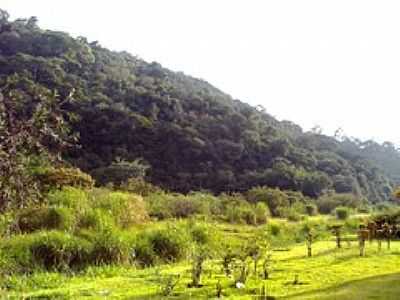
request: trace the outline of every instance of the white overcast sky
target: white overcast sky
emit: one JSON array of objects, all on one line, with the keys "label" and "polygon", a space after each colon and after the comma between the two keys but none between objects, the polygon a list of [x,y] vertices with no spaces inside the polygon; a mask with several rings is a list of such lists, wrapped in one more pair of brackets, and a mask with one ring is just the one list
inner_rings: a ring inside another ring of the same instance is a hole
[{"label": "white overcast sky", "polygon": [[277,0],[273,1],[259,0],[129,0],[97,1],[71,0],[0,0],[0,8],[8,10],[12,18],[38,16],[40,27],[68,32],[75,36],[86,36],[90,41],[97,40],[103,45],[114,50],[125,50],[148,61],[156,61],[173,70],[180,71],[206,80],[236,98],[254,105],[261,104],[275,117],[293,121],[308,129],[319,124],[328,135],[341,126],[346,134],[364,139],[372,138],[379,141],[390,140],[400,145],[399,121],[400,117],[400,1],[337,0],[295,1]]}]

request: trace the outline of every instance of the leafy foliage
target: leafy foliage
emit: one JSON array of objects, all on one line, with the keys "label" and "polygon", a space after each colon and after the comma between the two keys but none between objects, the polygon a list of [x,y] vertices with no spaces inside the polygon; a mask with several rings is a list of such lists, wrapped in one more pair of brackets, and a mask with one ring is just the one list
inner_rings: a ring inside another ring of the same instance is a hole
[{"label": "leafy foliage", "polygon": [[[144,177],[155,185],[181,193],[206,189],[215,193],[246,191],[258,185],[302,192],[305,196],[316,198],[330,190],[366,197],[373,202],[391,199],[392,181],[400,178],[400,156],[396,148],[388,143],[363,142],[345,137],[335,138],[322,135],[320,130],[305,132],[298,126],[288,121],[277,121],[261,107],[254,107],[232,98],[204,81],[165,69],[157,63],[148,63],[125,52],[112,52],[82,37],[74,38],[63,32],[44,30],[38,27],[35,18],[10,22],[4,11],[0,19],[0,85],[2,89],[0,130],[3,137],[1,144],[2,179],[1,197],[3,204],[13,198],[16,203],[25,202],[28,196],[15,192],[22,182],[29,182],[29,176],[26,172],[30,154],[38,151],[33,148],[37,141],[53,146],[62,140],[58,125],[67,121],[73,132],[80,136],[80,148],[63,149],[63,157],[75,166],[97,178],[99,183],[113,182],[118,185],[132,177],[137,178]],[[61,118],[55,116],[56,107],[62,107]],[[270,207],[271,215],[279,215],[278,211]],[[26,124],[36,124],[32,128]],[[387,170],[385,174],[379,167]]]}]

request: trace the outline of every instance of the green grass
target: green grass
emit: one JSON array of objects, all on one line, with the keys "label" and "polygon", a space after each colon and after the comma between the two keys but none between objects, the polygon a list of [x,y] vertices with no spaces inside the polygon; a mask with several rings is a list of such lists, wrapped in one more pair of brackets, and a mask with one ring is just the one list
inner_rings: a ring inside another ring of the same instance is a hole
[{"label": "green grass", "polygon": [[[16,275],[3,279],[4,290],[0,290],[0,298],[25,299],[169,299],[159,294],[164,281],[170,276],[182,276],[170,299],[209,299],[215,297],[216,282],[222,282],[224,299],[254,299],[262,286],[266,286],[268,294],[278,298],[293,299],[391,299],[400,293],[398,282],[400,278],[400,242],[392,242],[392,250],[387,250],[383,242],[382,252],[378,252],[376,243],[367,243],[366,257],[359,258],[357,242],[343,242],[343,249],[336,249],[334,240],[314,242],[312,259],[305,257],[306,249],[303,243],[294,245],[286,251],[274,251],[271,277],[265,282],[252,273],[244,289],[239,290],[232,287],[233,279],[223,276],[219,260],[207,261],[202,279],[203,288],[189,288],[191,266],[189,262],[143,269],[127,266],[92,267],[78,274],[37,272],[26,276]],[[240,243],[254,235],[259,229],[249,226],[214,224],[224,240]],[[297,274],[301,284],[292,284]],[[152,224],[157,227],[163,224]]]},{"label": "green grass", "polygon": [[313,299],[318,300],[334,300],[338,299],[345,300],[364,299],[362,300],[373,299],[398,300],[400,293],[400,285],[398,284],[400,280],[400,272],[395,274],[381,275],[358,280],[350,281],[340,285],[315,292],[305,293],[288,298],[292,300],[299,299],[305,299],[309,300]]}]

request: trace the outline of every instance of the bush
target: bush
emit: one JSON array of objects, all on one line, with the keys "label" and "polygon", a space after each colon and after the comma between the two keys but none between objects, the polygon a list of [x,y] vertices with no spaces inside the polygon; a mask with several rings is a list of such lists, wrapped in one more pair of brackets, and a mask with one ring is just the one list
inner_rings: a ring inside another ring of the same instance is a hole
[{"label": "bush", "polygon": [[81,213],[89,209],[90,207],[88,196],[88,192],[78,188],[72,187],[64,187],[60,190],[54,190],[50,192],[47,197],[48,204],[52,206],[61,206],[73,209],[78,213]]},{"label": "bush", "polygon": [[110,264],[125,264],[129,262],[132,257],[133,244],[132,241],[119,231],[114,229],[115,230],[104,230],[100,232],[94,232],[87,237],[92,244],[92,248],[88,256],[91,264],[99,265]]},{"label": "bush", "polygon": [[69,234],[57,231],[51,231],[49,232],[40,232],[35,236],[31,245],[30,246],[30,252],[35,263],[47,270],[65,270],[73,268],[81,268],[87,265],[89,254],[91,250],[91,244],[85,240],[75,237]]},{"label": "bush", "polygon": [[0,245],[1,267],[1,272],[5,274],[9,274],[24,273],[30,272],[34,269],[37,268],[36,263],[32,257],[30,249],[36,234],[24,235],[14,235],[7,239],[4,239]]},{"label": "bush", "polygon": [[199,224],[193,221],[189,221],[187,227],[188,225],[188,231],[192,240],[196,243],[202,245],[208,244],[210,241],[211,236],[209,230],[210,232],[209,226],[203,224]]},{"label": "bush", "polygon": [[255,225],[257,224],[257,217],[251,206],[249,204],[245,205],[241,204],[243,205],[232,205],[227,208],[226,212],[228,221],[231,223]]},{"label": "bush", "polygon": [[332,195],[327,195],[320,198],[316,201],[316,203],[318,207],[318,211],[323,214],[328,214],[332,213],[335,208],[341,206],[345,206],[351,208],[356,208],[360,206],[363,202],[360,198],[352,194],[334,194]]},{"label": "bush", "polygon": [[158,193],[162,192],[161,188],[158,187],[148,182],[147,182],[142,178],[129,178],[129,179],[121,184],[118,188],[122,190],[127,192],[132,193],[143,196],[144,197],[154,193]]},{"label": "bush", "polygon": [[254,209],[254,211],[256,218],[256,223],[259,224],[263,224],[267,223],[267,219],[269,215],[269,210],[266,204],[261,202],[257,203]]},{"label": "bush", "polygon": [[314,204],[309,203],[305,205],[305,211],[308,216],[314,216],[318,214],[318,209],[316,205]]},{"label": "bush", "polygon": [[94,181],[91,176],[83,172],[77,168],[46,168],[35,174],[39,180],[42,185],[49,189],[54,187],[59,188],[66,186],[72,186],[84,188],[90,188],[94,186]]},{"label": "bush", "polygon": [[269,233],[273,236],[278,236],[281,232],[281,226],[277,223],[271,223],[269,224],[268,225],[268,229]]},{"label": "bush", "polygon": [[298,213],[292,210],[290,210],[287,215],[287,219],[290,221],[295,222],[300,222],[298,221],[302,220],[302,216]]},{"label": "bush", "polygon": [[210,215],[210,207],[215,197],[200,193],[191,193],[187,195],[159,193],[149,195],[150,196],[146,197],[146,201],[150,216],[154,217],[160,220],[170,218],[187,218],[196,215]]},{"label": "bush", "polygon": [[337,219],[342,220],[346,220],[349,216],[350,213],[349,208],[345,207],[337,207],[335,211],[335,212]]},{"label": "bush", "polygon": [[109,212],[106,212],[100,209],[94,209],[92,210],[87,212],[82,215],[79,220],[77,227],[80,229],[89,229],[102,232],[106,230],[111,230],[115,228],[115,222],[112,215],[109,214]]},{"label": "bush", "polygon": [[153,230],[140,233],[137,238],[137,243],[135,249],[136,257],[140,264],[145,265],[153,264],[158,261],[167,262],[174,262],[178,261],[186,256],[190,241],[190,238],[185,230],[177,226],[173,226],[169,225],[164,229]]},{"label": "bush", "polygon": [[290,204],[288,195],[278,189],[273,189],[266,187],[256,187],[249,190],[246,194],[246,199],[250,202],[254,203],[263,202],[268,206],[272,216],[282,216],[281,211],[282,207],[288,207]]},{"label": "bush", "polygon": [[18,212],[15,218],[16,229],[24,233],[28,233],[44,229],[50,230],[54,229],[66,231],[71,231],[75,228],[76,221],[74,213],[70,209],[61,207],[37,207],[33,208],[27,208],[22,210]]},{"label": "bush", "polygon": [[114,192],[104,189],[95,189],[89,195],[91,202],[93,208],[98,208],[108,212],[114,217],[117,224],[123,228],[127,228],[135,224],[145,223],[149,218],[144,202],[141,196],[136,195],[123,192]]},{"label": "bush", "polygon": [[165,219],[172,218],[172,216],[171,209],[169,205],[170,201],[173,201],[173,197],[170,195],[162,193],[155,193],[150,195],[145,198],[147,210],[148,210],[150,217],[155,218],[159,220],[163,220]]},{"label": "bush", "polygon": [[201,205],[202,204],[197,201],[189,198],[183,197],[180,197],[176,198],[170,203],[172,216],[176,218],[186,218],[202,212]]},{"label": "bush", "polygon": [[98,184],[102,185],[106,185],[107,183],[111,183],[118,186],[125,182],[131,178],[144,178],[148,165],[140,159],[137,159],[133,161],[128,161],[119,159],[107,167],[103,167],[93,170],[92,173]]}]

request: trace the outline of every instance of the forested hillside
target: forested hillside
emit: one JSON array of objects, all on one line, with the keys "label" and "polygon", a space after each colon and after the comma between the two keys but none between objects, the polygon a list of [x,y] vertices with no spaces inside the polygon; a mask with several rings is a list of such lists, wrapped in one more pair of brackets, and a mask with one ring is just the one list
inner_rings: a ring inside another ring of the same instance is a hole
[{"label": "forested hillside", "polygon": [[[267,186],[303,192],[306,196],[317,197],[327,190],[334,190],[338,193],[352,193],[364,196],[373,202],[390,199],[393,186],[400,177],[400,155],[393,145],[388,143],[381,145],[372,141],[362,142],[345,137],[335,138],[312,132],[303,132],[299,126],[287,121],[278,121],[268,114],[263,107],[253,107],[226,94],[204,81],[166,69],[157,63],[148,63],[125,52],[114,52],[104,48],[97,42],[89,42],[85,37],[73,38],[66,33],[40,29],[35,18],[10,21],[8,15],[4,11],[0,13],[0,80],[2,91],[11,78],[28,81],[34,86],[46,88],[57,93],[57,99],[74,99],[61,105],[69,113],[66,117],[71,130],[79,136],[75,147],[64,148],[63,159],[91,174],[102,183],[106,183],[104,174],[115,161],[141,165],[147,179],[155,184],[174,191],[184,192],[205,189],[215,192],[245,191],[254,186]],[[19,104],[29,109],[31,103],[21,100]],[[19,84],[18,88],[23,95],[25,87]],[[243,80],[249,80],[250,76],[243,74]]]}]

